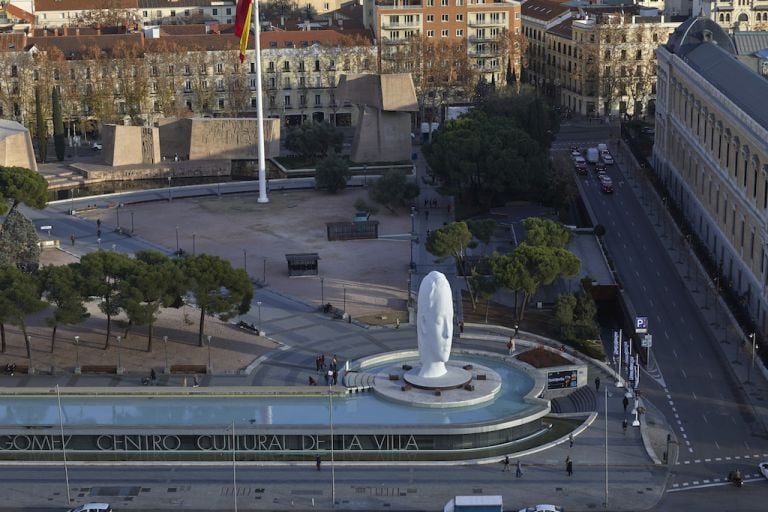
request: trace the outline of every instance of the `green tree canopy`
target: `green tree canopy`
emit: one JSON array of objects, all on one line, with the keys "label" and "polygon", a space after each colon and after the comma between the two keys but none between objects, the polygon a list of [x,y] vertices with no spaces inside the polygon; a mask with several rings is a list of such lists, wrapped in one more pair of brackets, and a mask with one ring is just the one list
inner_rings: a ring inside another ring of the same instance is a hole
[{"label": "green tree canopy", "polygon": [[[581,262],[574,254],[565,249],[542,246],[532,246],[522,242],[511,254],[501,254],[495,253],[491,258],[491,267],[493,275],[501,287],[507,288],[515,293],[515,303],[516,315],[518,322],[522,320],[524,310],[530,298],[534,296],[541,286],[550,284],[557,278],[577,275]],[[522,301],[518,302],[518,294],[522,294]]]},{"label": "green tree canopy", "polygon": [[458,222],[453,222],[443,227],[431,232],[427,240],[426,247],[427,251],[440,258],[452,257],[464,275],[466,285],[471,297],[474,309],[475,303],[475,299],[473,293],[473,289],[469,280],[469,273],[466,267],[466,250],[468,245],[473,238],[465,221]]},{"label": "green tree canopy", "polygon": [[112,317],[116,316],[121,310],[120,290],[121,284],[135,269],[135,261],[125,254],[111,251],[97,251],[83,256],[79,263],[75,264],[75,272],[78,273],[83,292],[88,296],[97,296],[101,298],[99,308],[107,317],[107,328],[105,346],[105,351],[109,346],[111,333]]},{"label": "green tree canopy", "polygon": [[395,170],[389,170],[383,174],[380,178],[370,184],[368,194],[371,200],[391,209],[398,206],[404,206],[411,205],[415,199],[419,194],[420,190],[417,184],[409,180],[403,172]]},{"label": "green tree canopy", "polygon": [[121,284],[121,305],[129,319],[129,325],[148,325],[148,339],[147,352],[151,351],[153,335],[153,327],[159,315],[161,308],[171,306],[177,298],[186,291],[184,275],[179,265],[163,254],[155,251],[143,251],[136,254],[135,268]]},{"label": "green tree canopy", "polygon": [[26,317],[45,308],[47,304],[40,299],[40,288],[37,281],[33,275],[22,272],[14,266],[2,266],[0,270],[0,313],[0,348],[3,354],[6,350],[6,344],[4,324],[8,323],[19,326],[23,334],[28,358],[31,358],[31,349],[26,328]]},{"label": "green tree canopy", "polygon": [[38,267],[41,250],[39,244],[39,238],[32,222],[16,209],[6,219],[4,228],[0,233],[0,265],[13,265],[23,270],[31,271]]},{"label": "green tree canopy", "polygon": [[330,150],[340,151],[343,140],[343,134],[339,129],[327,122],[322,122],[318,123],[307,123],[296,126],[289,129],[285,139],[285,148],[293,152],[306,159],[311,159],[317,156],[324,156],[328,155]]},{"label": "green tree canopy", "polygon": [[346,188],[347,182],[351,176],[349,168],[347,163],[336,155],[330,155],[321,161],[316,168],[315,180],[317,189],[325,190],[330,193],[334,194]]},{"label": "green tree canopy", "polygon": [[181,269],[189,284],[187,289],[194,296],[196,305],[201,311],[198,342],[203,347],[204,321],[206,315],[212,316],[217,315],[222,319],[226,320],[238,314],[245,314],[250,308],[250,303],[253,296],[253,288],[247,273],[242,269],[234,269],[229,262],[218,257],[204,254],[184,258],[180,262]]},{"label": "green tree canopy", "polygon": [[568,244],[570,240],[570,232],[561,224],[546,218],[530,217],[523,221],[523,225],[526,231],[525,241],[528,245],[537,246],[543,246],[557,248],[565,248]]},{"label": "green tree canopy", "polygon": [[50,265],[43,268],[38,275],[42,287],[44,299],[54,306],[53,314],[45,320],[52,329],[51,344],[50,351],[53,353],[58,325],[75,325],[90,317],[84,305],[84,296],[81,294],[77,276],[72,265],[58,266]]},{"label": "green tree canopy", "polygon": [[31,170],[20,167],[8,167],[0,166],[0,213],[8,211],[5,223],[16,208],[22,203],[34,208],[41,209],[45,206],[47,198],[47,182],[42,176]]}]

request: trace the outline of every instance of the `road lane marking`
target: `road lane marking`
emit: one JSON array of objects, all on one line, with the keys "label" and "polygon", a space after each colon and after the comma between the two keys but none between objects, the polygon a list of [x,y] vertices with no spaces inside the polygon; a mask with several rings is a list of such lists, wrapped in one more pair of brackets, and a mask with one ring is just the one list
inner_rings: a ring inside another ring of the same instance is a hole
[{"label": "road lane marking", "polygon": [[681,367],[681,371],[683,375],[686,379],[688,378],[686,373],[684,369],[682,368]]},{"label": "road lane marking", "polygon": [[697,396],[694,394],[696,393],[692,391],[692,395],[695,401],[696,399],[697,401]]}]

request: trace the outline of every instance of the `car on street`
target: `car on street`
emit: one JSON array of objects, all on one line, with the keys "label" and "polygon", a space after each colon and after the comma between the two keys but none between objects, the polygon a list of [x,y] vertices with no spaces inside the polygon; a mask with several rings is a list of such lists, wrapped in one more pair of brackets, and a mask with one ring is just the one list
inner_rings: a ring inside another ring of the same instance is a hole
[{"label": "car on street", "polygon": [[598,180],[602,181],[603,179],[608,177],[607,172],[604,170],[602,170],[597,172],[597,176]]},{"label": "car on street", "polygon": [[103,147],[101,143],[94,142],[92,146],[94,150],[95,150],[99,151],[102,150],[102,146]]},{"label": "car on street", "polygon": [[581,175],[585,175],[588,174],[587,168],[586,165],[582,165],[576,164],[574,167],[577,174]]},{"label": "car on street", "polygon": [[574,163],[577,165],[586,165],[586,160],[581,156],[575,156],[573,159]]},{"label": "car on street", "polygon": [[758,466],[761,473],[765,478],[768,478],[768,462],[763,462],[758,465]]},{"label": "car on street", "polygon": [[610,177],[604,176],[606,177],[601,178],[601,191],[604,193],[609,194],[614,192],[614,189],[612,180]]},{"label": "car on street", "polygon": [[598,173],[606,171],[606,167],[604,163],[600,162],[598,162],[595,166],[595,171]]},{"label": "car on street", "polygon": [[69,512],[112,512],[112,509],[110,505],[106,503],[87,503],[71,509],[70,508]]},{"label": "car on street", "polygon": [[582,155],[577,149],[573,149],[572,151],[571,149],[571,156],[573,159],[577,158],[582,157]]},{"label": "car on street", "polygon": [[604,164],[609,165],[613,165],[614,161],[612,156],[608,151],[604,151],[601,155],[601,158]]},{"label": "car on street", "polygon": [[524,508],[519,510],[519,512],[562,512],[565,510],[561,507],[549,504],[540,504],[535,506],[531,507]]}]

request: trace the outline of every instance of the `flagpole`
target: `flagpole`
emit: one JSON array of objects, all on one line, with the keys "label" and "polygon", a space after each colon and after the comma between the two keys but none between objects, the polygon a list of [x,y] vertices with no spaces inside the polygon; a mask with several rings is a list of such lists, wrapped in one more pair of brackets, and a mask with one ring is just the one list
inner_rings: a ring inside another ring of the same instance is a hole
[{"label": "flagpole", "polygon": [[258,161],[259,169],[258,173],[259,185],[259,192],[258,203],[268,203],[267,191],[264,137],[263,103],[262,98],[262,78],[260,48],[259,5],[258,7],[258,0],[253,0],[253,10],[252,21],[254,33],[255,45],[256,88],[257,96],[257,131]]}]

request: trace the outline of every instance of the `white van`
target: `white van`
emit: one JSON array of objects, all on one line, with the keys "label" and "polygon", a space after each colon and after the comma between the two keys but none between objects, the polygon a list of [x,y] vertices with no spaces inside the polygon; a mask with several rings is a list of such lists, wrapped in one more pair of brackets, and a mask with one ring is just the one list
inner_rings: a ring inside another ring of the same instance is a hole
[{"label": "white van", "polygon": [[112,509],[110,505],[106,503],[88,503],[69,510],[69,512],[112,512]]},{"label": "white van", "polygon": [[586,154],[586,160],[591,163],[596,164],[599,160],[599,154],[598,149],[593,147],[594,148],[588,148]]}]

